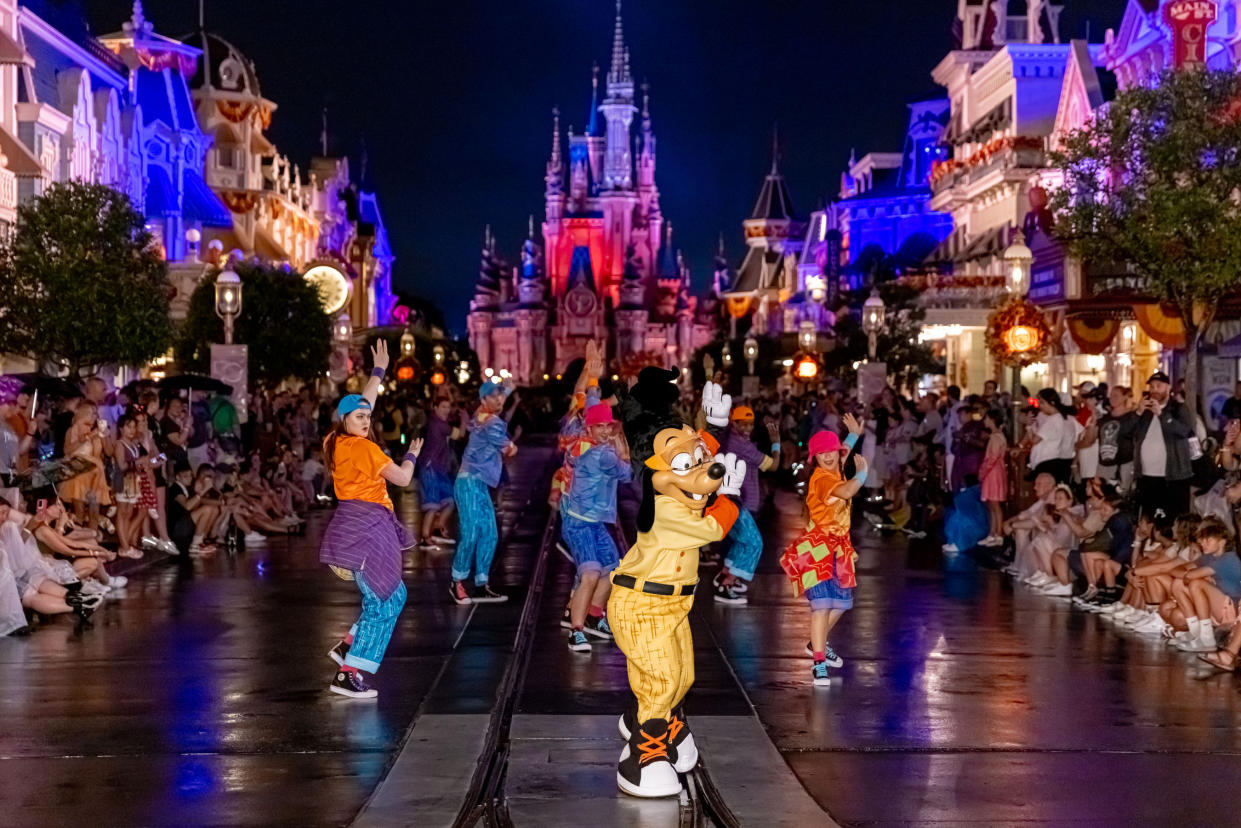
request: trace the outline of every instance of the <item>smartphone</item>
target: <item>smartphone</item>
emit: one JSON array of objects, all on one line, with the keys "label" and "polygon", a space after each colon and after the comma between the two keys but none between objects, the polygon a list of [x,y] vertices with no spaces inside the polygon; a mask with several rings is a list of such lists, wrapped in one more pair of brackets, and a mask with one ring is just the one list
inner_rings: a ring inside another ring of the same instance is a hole
[{"label": "smartphone", "polygon": [[97,427],[100,433],[105,434],[108,432],[108,424],[105,418],[99,418],[97,421]]}]

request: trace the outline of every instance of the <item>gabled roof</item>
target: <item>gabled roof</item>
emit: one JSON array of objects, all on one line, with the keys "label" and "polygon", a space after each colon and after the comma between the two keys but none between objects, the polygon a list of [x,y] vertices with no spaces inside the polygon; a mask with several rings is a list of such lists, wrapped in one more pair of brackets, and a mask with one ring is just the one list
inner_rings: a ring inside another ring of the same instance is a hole
[{"label": "gabled roof", "polygon": [[777,290],[783,285],[784,254],[769,248],[750,247],[738,271],[737,277],[729,293],[750,293],[763,290]]},{"label": "gabled roof", "polygon": [[751,213],[750,220],[788,220],[794,218],[794,211],[787,185],[784,178],[773,163],[773,169],[765,178]]}]

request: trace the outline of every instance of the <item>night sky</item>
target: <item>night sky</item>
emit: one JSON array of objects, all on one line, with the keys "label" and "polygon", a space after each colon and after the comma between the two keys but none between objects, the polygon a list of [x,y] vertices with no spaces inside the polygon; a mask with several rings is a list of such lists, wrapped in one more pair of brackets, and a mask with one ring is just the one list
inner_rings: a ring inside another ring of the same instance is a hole
[{"label": "night sky", "polygon": [[[592,60],[607,72],[614,12],[614,0],[465,0],[434,2],[206,0],[206,28],[230,41],[255,62],[263,94],[279,105],[269,135],[281,151],[302,165],[318,150],[322,107],[328,107],[331,153],[348,153],[355,165],[365,144],[369,183],[377,192],[395,255],[394,283],[439,302],[454,329],[462,333],[485,224],[492,223],[505,256],[516,261],[529,213],[542,220],[543,173],[551,142],[551,108],[560,105],[563,125],[582,129],[588,114]],[[947,52],[957,0],[625,0],[624,23],[636,81],[649,80],[663,213],[672,223],[699,285],[709,282],[716,241],[721,230],[734,266],[743,254],[741,226],[770,163],[772,124],[779,122],[781,162],[798,212],[808,213],[825,197],[834,197],[850,151],[900,151],[908,102],[939,94],[929,72]],[[1061,38],[1082,37],[1088,24],[1094,41],[1119,24],[1126,0],[1065,0]],[[198,0],[148,0],[145,13],[160,33],[177,36],[197,28]],[[130,16],[131,0],[88,0],[86,5],[94,33],[114,32]]]}]

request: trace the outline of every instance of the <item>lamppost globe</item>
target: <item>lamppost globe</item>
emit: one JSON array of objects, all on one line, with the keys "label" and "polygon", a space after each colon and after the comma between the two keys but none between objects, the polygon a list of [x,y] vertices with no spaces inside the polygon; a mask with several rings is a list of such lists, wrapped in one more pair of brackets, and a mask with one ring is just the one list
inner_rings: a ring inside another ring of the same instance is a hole
[{"label": "lamppost globe", "polygon": [[1011,294],[1017,298],[1023,298],[1027,295],[1030,285],[1030,271],[1033,260],[1032,250],[1026,245],[1023,232],[1019,230],[1014,234],[1013,243],[1004,251],[1003,258],[1008,268],[1007,281],[1007,286]]},{"label": "lamppost globe", "polygon": [[868,335],[869,357],[872,362],[876,359],[878,335],[883,331],[886,318],[886,307],[877,290],[872,288],[870,295],[864,303],[862,310],[862,330]]},{"label": "lamppost globe", "polygon": [[726,369],[731,367],[733,359],[730,344],[725,342],[721,351],[721,362]]},{"label": "lamppost globe", "polygon": [[748,371],[751,376],[755,373],[755,365],[758,357],[759,349],[758,342],[752,334],[745,339],[743,346],[743,352],[748,364]]},{"label": "lamppost globe", "polygon": [[817,328],[814,322],[810,320],[803,320],[799,326],[799,346],[802,350],[812,352],[817,350],[817,345],[818,335]]},{"label": "lamppost globe", "polygon": [[224,270],[217,276],[214,287],[216,313],[224,320],[224,334],[225,344],[231,345],[233,340],[233,324],[235,317],[240,314],[242,307],[242,283],[238,274],[230,270]]},{"label": "lamppost globe", "polygon": [[412,356],[415,346],[415,337],[407,328],[400,338],[400,348],[402,356]]},{"label": "lamppost globe", "polygon": [[339,344],[349,344],[352,332],[352,322],[348,313],[344,312],[339,315],[334,323],[333,330],[333,334],[335,341]]}]

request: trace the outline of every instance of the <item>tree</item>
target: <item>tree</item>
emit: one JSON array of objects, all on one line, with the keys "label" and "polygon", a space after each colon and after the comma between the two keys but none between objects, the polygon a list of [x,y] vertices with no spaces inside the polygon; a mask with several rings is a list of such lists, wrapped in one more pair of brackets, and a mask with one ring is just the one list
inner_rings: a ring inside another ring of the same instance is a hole
[{"label": "tree", "polygon": [[[886,364],[888,374],[894,378],[898,387],[912,387],[923,375],[944,372],[944,364],[936,359],[931,348],[921,341],[919,336],[926,313],[918,302],[918,290],[895,280],[890,268],[881,266],[872,272],[871,282],[875,283],[886,308],[884,327],[877,340],[877,358]],[[868,359],[869,340],[861,325],[861,308],[869,294],[869,289],[848,292],[838,310],[835,328],[836,347],[824,354],[822,362],[827,372],[852,381],[857,373],[852,364]]]},{"label": "tree", "polygon": [[167,352],[174,334],[169,315],[169,300],[173,291],[162,254],[126,195],[103,185],[71,181],[52,185],[44,194],[19,207],[14,236],[0,251],[0,347],[9,352],[26,353],[80,377],[106,364],[141,365]]},{"label": "tree", "polygon": [[1087,126],[1070,134],[1052,158],[1064,175],[1064,185],[1052,195],[1057,235],[1067,242],[1072,252],[1090,264],[1126,266],[1153,298],[1173,304],[1179,311],[1185,328],[1187,401],[1196,413],[1199,381],[1199,350],[1203,334],[1214,319],[1218,303],[1241,283],[1241,210],[1237,201],[1241,185],[1241,76],[1232,70],[1166,71],[1155,84],[1126,88]]},{"label": "tree", "polygon": [[[235,342],[247,344],[250,379],[276,385],[286,378],[312,379],[325,376],[332,347],[332,321],[324,309],[317,289],[298,272],[242,261],[232,267],[242,280],[243,310],[235,321]],[[204,372],[210,369],[210,344],[223,342],[223,323],[215,311],[214,281],[217,273],[212,271],[201,281],[191,296],[187,315],[175,352],[178,364],[187,369]]]}]

